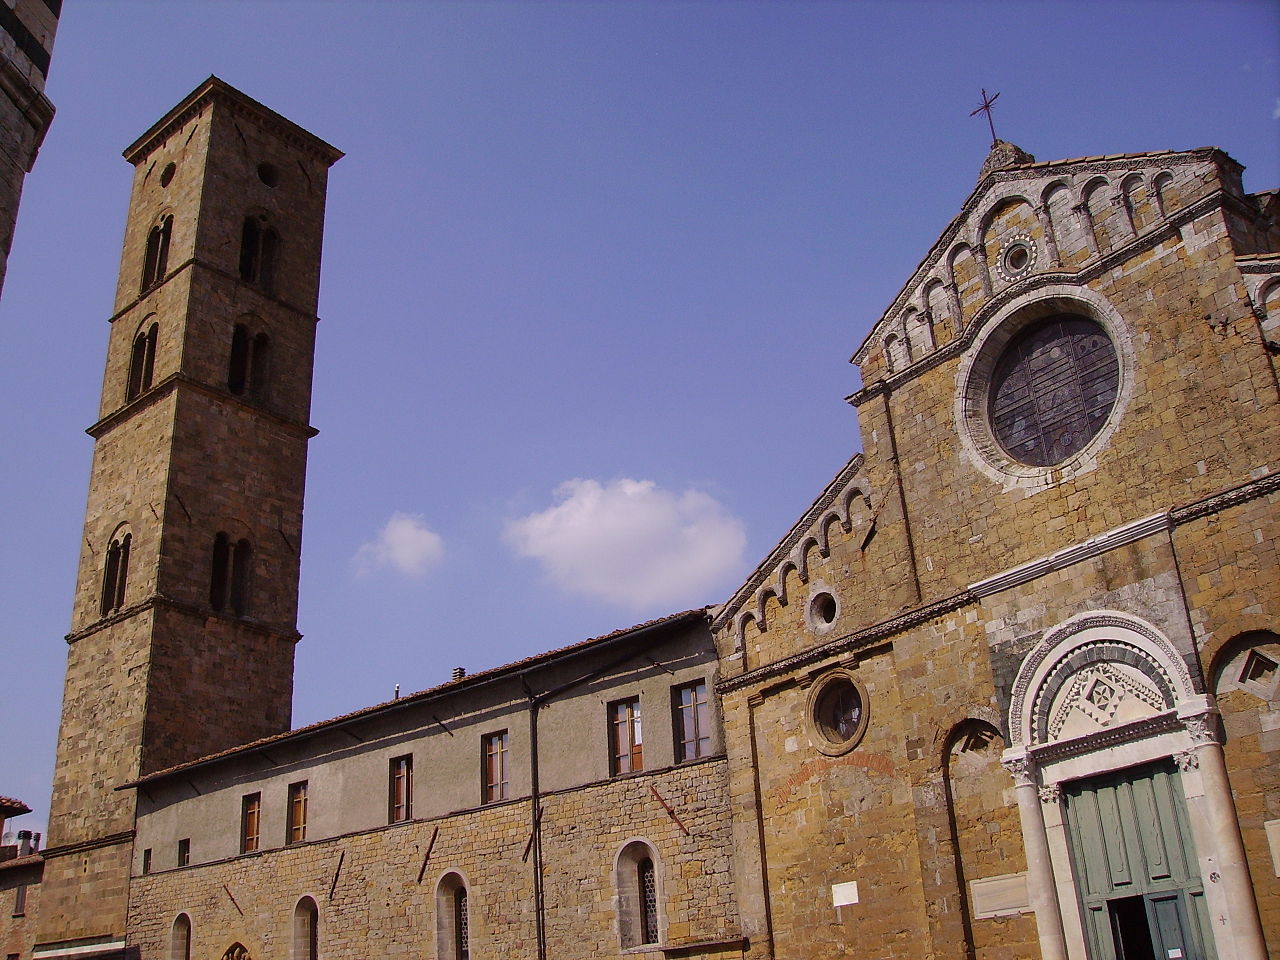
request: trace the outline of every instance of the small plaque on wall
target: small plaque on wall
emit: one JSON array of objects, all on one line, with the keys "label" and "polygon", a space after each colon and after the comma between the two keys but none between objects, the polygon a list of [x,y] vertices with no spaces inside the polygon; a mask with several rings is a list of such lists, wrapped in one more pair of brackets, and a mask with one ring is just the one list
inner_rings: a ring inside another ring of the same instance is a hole
[{"label": "small plaque on wall", "polygon": [[859,903],[858,885],[856,881],[832,884],[833,905],[837,907]]},{"label": "small plaque on wall", "polygon": [[1029,898],[1025,872],[974,880],[970,882],[971,903],[975,919],[1021,914],[1030,910]]}]

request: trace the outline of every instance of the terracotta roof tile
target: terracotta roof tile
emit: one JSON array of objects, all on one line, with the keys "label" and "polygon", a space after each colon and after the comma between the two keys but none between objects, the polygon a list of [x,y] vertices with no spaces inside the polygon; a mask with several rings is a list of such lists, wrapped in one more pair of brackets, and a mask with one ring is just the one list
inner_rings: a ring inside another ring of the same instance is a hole
[{"label": "terracotta roof tile", "polygon": [[30,807],[22,801],[4,796],[0,796],[0,813],[6,817],[19,815],[27,813],[31,811]]}]

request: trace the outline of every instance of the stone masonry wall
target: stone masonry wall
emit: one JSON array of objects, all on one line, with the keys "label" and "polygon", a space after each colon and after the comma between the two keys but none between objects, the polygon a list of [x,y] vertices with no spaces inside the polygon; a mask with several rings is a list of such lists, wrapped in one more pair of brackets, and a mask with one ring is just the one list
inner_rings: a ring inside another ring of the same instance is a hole
[{"label": "stone masonry wall", "polygon": [[[307,895],[319,906],[320,955],[327,957],[436,957],[436,887],[446,874],[459,874],[467,883],[472,957],[536,957],[536,928],[529,800],[515,800],[454,814],[133,878],[128,937],[140,960],[164,959],[174,919],[184,911],[192,921],[192,956],[218,956],[235,941],[244,944],[255,957],[286,957],[295,905]],[[544,799],[543,840],[548,956],[564,958],[619,955],[613,870],[618,851],[628,839],[643,838],[655,847],[666,942],[689,945],[681,956],[741,956],[731,945],[739,935],[730,876],[723,759],[552,794]],[[652,794],[655,788],[687,829],[687,836]],[[626,954],[663,956],[662,951],[632,950]]]}]

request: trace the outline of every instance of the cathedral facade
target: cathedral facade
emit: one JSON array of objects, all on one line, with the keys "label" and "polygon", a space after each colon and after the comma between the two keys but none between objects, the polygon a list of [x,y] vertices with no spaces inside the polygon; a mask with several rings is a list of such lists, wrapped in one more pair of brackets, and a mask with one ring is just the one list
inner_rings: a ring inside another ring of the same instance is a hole
[{"label": "cathedral facade", "polygon": [[1280,954],[1280,463],[1280,206],[1275,193],[1246,195],[1239,164],[1217,148],[1044,162],[997,140],[970,196],[854,354],[862,447],[726,602],[634,626],[298,730],[289,730],[301,517],[326,171],[340,152],[212,77],[125,151],[136,170],[103,389],[72,633],[48,846],[0,862],[0,928],[11,960],[68,958],[625,957],[1275,960]]}]

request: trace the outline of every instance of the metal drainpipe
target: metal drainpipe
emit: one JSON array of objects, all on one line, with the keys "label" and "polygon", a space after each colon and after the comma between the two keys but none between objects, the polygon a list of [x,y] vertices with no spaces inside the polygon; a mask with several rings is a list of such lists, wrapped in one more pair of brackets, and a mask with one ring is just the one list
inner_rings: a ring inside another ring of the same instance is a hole
[{"label": "metal drainpipe", "polygon": [[546,960],[545,904],[542,861],[539,761],[538,712],[542,704],[540,698],[533,693],[523,674],[520,679],[529,702],[529,726],[531,789],[530,823],[533,864],[533,876],[535,907],[535,920],[538,960]]},{"label": "metal drainpipe", "polygon": [[[538,960],[547,960],[545,921],[545,906],[542,859],[538,724],[538,710],[555,697],[617,668],[638,655],[633,649],[581,677],[571,680],[540,694],[535,694],[529,686],[526,673],[522,672],[519,677],[529,703],[530,770],[531,776],[531,826],[536,927]],[[630,634],[630,640],[656,629],[669,627],[673,624],[661,623]]]}]

